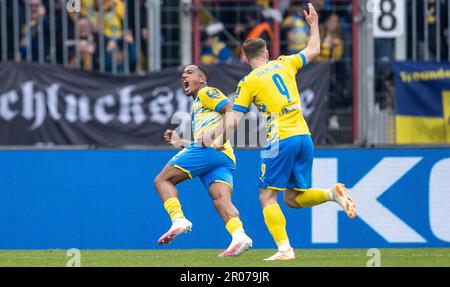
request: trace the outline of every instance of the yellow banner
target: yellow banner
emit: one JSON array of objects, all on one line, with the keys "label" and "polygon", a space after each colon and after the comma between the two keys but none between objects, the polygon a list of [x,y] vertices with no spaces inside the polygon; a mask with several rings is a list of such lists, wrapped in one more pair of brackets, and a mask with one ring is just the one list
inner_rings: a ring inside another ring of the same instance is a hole
[{"label": "yellow banner", "polygon": [[396,143],[401,144],[413,144],[442,143],[450,143],[450,91],[444,91],[442,95],[443,111],[443,117],[432,117],[410,116],[396,115]]}]

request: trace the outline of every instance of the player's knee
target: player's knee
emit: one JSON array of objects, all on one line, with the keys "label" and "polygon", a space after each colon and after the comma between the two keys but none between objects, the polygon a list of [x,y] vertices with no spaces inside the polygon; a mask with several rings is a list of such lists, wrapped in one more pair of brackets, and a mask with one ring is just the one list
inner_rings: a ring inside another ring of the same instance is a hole
[{"label": "player's knee", "polygon": [[155,188],[156,188],[160,187],[163,183],[167,181],[167,180],[166,176],[160,173],[160,174],[157,175],[154,180],[154,184]]},{"label": "player's knee", "polygon": [[159,185],[160,187],[161,179],[158,177],[160,176],[156,176],[154,179],[153,183],[155,188],[158,189]]},{"label": "player's knee", "polygon": [[260,192],[259,200],[262,207],[263,205],[263,207],[267,205],[268,205],[268,197],[263,195]]},{"label": "player's knee", "polygon": [[230,193],[224,192],[219,192],[217,193],[212,193],[211,196],[212,199],[215,207],[219,209],[223,208],[227,208],[230,206],[231,202],[231,198]]},{"label": "player's knee", "polygon": [[294,208],[299,209],[297,208],[302,208],[295,200],[295,198],[291,197],[285,197],[284,200],[285,204],[290,208]]},{"label": "player's knee", "polygon": [[284,194],[284,201],[286,205],[290,208],[294,208],[299,209],[297,208],[302,208],[295,200],[298,194],[293,192],[289,192],[287,190]]},{"label": "player's knee", "polygon": [[278,192],[273,190],[267,189],[260,189],[259,198],[260,202],[263,207],[268,205],[277,203],[277,198]]},{"label": "player's knee", "polygon": [[227,204],[230,200],[230,195],[223,192],[220,192],[216,193],[212,193],[211,196],[215,204],[219,205],[223,204]]}]

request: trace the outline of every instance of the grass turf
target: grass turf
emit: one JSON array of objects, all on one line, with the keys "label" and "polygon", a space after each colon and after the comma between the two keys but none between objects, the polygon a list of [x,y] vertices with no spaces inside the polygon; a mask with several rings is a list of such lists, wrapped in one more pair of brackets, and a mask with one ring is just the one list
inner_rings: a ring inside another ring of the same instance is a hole
[{"label": "grass turf", "polygon": [[[221,250],[81,250],[81,266],[85,267],[116,266],[123,266],[136,267],[140,266],[159,267],[205,267],[296,267],[311,266],[315,267],[330,266],[346,266],[365,267],[369,258],[366,249],[343,249],[301,250],[296,250],[297,260],[278,262],[265,262],[261,259],[271,256],[275,250],[250,250],[239,257],[229,258],[216,258]],[[381,266],[385,267],[396,266],[450,266],[450,249],[439,249],[424,248],[420,249],[381,249]],[[28,266],[44,267],[48,266],[65,267],[68,259],[65,250],[1,250],[0,255],[0,266]]]}]

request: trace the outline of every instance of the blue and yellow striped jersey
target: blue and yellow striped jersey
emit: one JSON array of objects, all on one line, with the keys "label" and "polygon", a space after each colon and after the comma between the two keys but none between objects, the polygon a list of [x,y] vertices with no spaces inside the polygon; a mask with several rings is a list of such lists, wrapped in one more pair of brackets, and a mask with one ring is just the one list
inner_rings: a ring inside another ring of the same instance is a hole
[{"label": "blue and yellow striped jersey", "polygon": [[266,65],[256,68],[240,81],[238,85],[237,94],[234,103],[233,109],[243,112],[247,112],[250,105],[254,103],[266,119],[267,143],[273,142],[277,140],[281,140],[292,136],[310,134],[308,126],[302,114],[301,101],[296,81],[296,75],[298,71],[306,62],[306,57],[300,53],[289,56],[280,56],[277,60],[269,61]]},{"label": "blue and yellow striped jersey", "polygon": [[[231,102],[229,100],[219,89],[212,87],[203,87],[198,93],[192,107],[192,129],[195,140],[203,133],[218,126],[223,116],[219,113],[222,107]],[[233,149],[227,140],[223,151],[234,163],[236,161]]]}]

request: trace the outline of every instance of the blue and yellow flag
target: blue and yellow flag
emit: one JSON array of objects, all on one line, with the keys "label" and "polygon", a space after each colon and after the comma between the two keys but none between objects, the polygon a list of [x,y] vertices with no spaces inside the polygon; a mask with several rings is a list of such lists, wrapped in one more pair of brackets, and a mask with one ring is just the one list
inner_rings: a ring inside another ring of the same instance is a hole
[{"label": "blue and yellow flag", "polygon": [[396,95],[396,143],[403,144],[450,143],[450,63],[434,62],[420,62],[406,61],[404,62],[393,62],[393,68],[395,73]]}]

